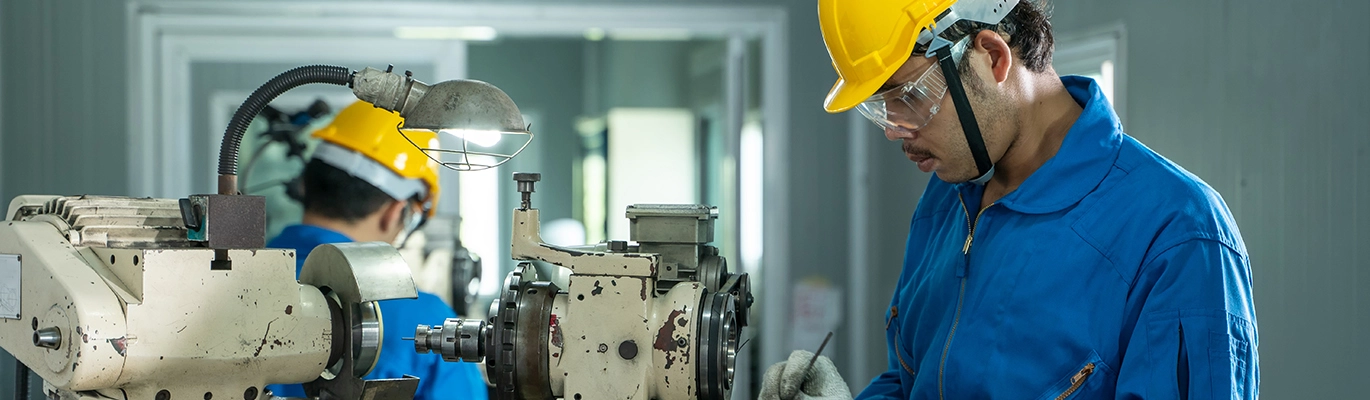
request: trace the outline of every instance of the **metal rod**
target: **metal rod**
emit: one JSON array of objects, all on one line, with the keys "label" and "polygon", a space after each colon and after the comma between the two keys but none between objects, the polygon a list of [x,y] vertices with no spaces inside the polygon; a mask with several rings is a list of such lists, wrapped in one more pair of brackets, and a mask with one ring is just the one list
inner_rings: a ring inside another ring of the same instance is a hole
[{"label": "metal rod", "polygon": [[807,375],[833,335],[832,330],[826,334],[825,338],[816,351],[806,367],[803,374],[804,376],[808,376]]}]

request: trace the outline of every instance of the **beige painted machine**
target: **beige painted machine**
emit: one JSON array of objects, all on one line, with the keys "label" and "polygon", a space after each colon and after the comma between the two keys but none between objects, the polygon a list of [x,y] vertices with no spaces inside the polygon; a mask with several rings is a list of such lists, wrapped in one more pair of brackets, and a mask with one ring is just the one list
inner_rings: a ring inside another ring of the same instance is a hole
[{"label": "beige painted machine", "polygon": [[633,244],[619,240],[592,246],[558,247],[540,241],[538,210],[531,208],[531,195],[539,174],[515,174],[523,204],[514,212],[512,258],[543,261],[572,270],[567,289],[538,279],[530,263],[521,263],[506,279],[501,296],[492,304],[488,320],[448,319],[441,327],[417,326],[414,345],[419,353],[439,352],[446,361],[485,362],[497,399],[729,399],[738,344],[751,298],[747,274],[730,274],[717,248],[711,247],[716,208],[696,205],[636,205],[628,208]]},{"label": "beige painted machine", "polygon": [[[49,399],[257,399],[269,396],[261,389],[267,384],[304,382],[305,394],[318,399],[412,399],[419,381],[413,377],[365,381],[361,379],[373,368],[382,343],[381,316],[374,301],[417,296],[408,267],[393,246],[381,243],[323,245],[313,250],[296,281],[294,251],[265,248],[264,197],[237,194],[237,151],[249,123],[277,96],[299,85],[321,83],[347,86],[360,99],[406,118],[395,134],[410,130],[511,134],[532,138],[514,102],[498,88],[480,81],[458,80],[429,85],[388,69],[353,71],[341,66],[310,65],[285,71],[254,91],[236,111],[225,132],[219,155],[218,194],[190,196],[181,200],[87,196],[20,196],[12,201],[0,225],[0,346],[41,376]],[[522,151],[527,142],[508,152],[466,152],[465,139],[459,149],[421,148],[434,161],[453,169],[470,170],[497,166]],[[461,156],[457,161],[440,160],[446,154]]]},{"label": "beige painted machine", "polygon": [[298,283],[294,277],[294,250],[262,249],[260,244],[243,249],[212,249],[206,241],[191,240],[177,200],[110,197],[21,196],[12,201],[0,232],[0,345],[43,378],[49,398],[76,399],[254,399],[267,397],[261,390],[266,384],[308,382],[307,389],[322,398],[355,398],[400,393],[390,398],[412,398],[417,378],[362,382],[374,363],[381,335],[375,300],[415,297],[415,290],[407,267],[393,247],[372,243],[327,245],[315,250],[305,264]]}]

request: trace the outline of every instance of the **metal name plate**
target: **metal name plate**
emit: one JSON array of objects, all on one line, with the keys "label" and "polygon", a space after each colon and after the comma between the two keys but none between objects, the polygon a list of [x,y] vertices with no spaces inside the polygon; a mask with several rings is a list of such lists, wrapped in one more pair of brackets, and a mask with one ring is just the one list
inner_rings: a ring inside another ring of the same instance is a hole
[{"label": "metal name plate", "polygon": [[13,254],[0,254],[0,318],[11,319],[20,319],[20,303],[21,277],[20,256]]}]

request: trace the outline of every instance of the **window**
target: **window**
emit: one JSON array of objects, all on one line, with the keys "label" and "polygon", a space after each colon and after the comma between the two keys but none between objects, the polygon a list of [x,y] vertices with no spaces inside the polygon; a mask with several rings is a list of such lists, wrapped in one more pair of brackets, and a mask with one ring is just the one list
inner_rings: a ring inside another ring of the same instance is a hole
[{"label": "window", "polygon": [[1057,38],[1053,66],[1059,75],[1078,75],[1095,79],[1121,119],[1125,122],[1125,75],[1126,65],[1125,49],[1126,35],[1122,25],[1115,25],[1073,35],[1063,35]]}]

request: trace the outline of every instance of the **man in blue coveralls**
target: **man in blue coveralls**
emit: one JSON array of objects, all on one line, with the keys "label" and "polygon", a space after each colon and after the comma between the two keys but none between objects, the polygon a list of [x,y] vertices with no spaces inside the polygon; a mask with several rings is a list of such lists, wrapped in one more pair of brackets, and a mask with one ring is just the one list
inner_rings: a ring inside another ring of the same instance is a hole
[{"label": "man in blue coveralls", "polygon": [[[1127,135],[1096,81],[1080,77],[1058,77],[1050,64],[1054,38],[1044,8],[1027,0],[819,0],[819,18],[825,43],[840,78],[824,102],[829,113],[855,109],[882,127],[888,139],[900,141],[907,157],[923,171],[934,173],[911,219],[903,270],[883,322],[888,343],[888,368],[855,397],[863,399],[1255,399],[1259,393],[1258,340],[1248,255],[1234,220],[1219,194],[1201,180]],[[852,398],[846,384],[825,357],[806,373],[810,353],[800,351],[766,372],[763,399]]]},{"label": "man in blue coveralls", "polygon": [[[266,246],[274,248],[292,248],[297,250],[297,273],[312,249],[321,244],[366,241],[393,243],[417,229],[434,208],[438,197],[438,166],[410,141],[436,147],[436,134],[430,131],[407,131],[408,140],[396,130],[403,120],[397,115],[358,101],[338,113],[329,125],[315,132],[314,136],[322,140],[302,173],[304,214],[302,224],[287,227]],[[488,399],[486,386],[475,364],[446,362],[437,357],[416,354],[412,343],[400,339],[412,335],[418,324],[433,325],[457,315],[434,294],[419,291],[417,299],[399,299],[379,302],[383,323],[383,343],[374,369],[365,379],[399,378],[406,374],[421,378],[415,399]],[[267,386],[277,397],[304,397],[302,384]]]}]

